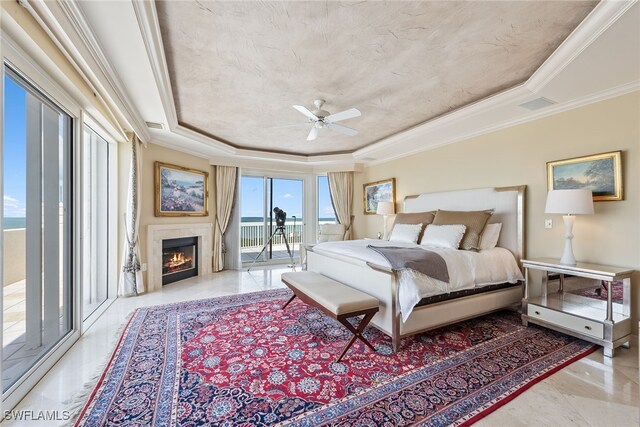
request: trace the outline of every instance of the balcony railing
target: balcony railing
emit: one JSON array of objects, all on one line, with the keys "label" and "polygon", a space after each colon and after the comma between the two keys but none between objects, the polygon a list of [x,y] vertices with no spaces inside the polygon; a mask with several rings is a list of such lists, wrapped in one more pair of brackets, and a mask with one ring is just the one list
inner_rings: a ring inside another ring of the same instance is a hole
[{"label": "balcony railing", "polygon": [[[242,222],[240,232],[241,251],[244,252],[262,248],[265,243],[264,223],[260,222]],[[285,226],[284,233],[290,245],[303,243],[303,225],[301,221],[297,221],[294,228],[294,221],[286,221]],[[271,241],[273,245],[284,245],[284,240],[281,233],[274,235]],[[266,238],[268,239],[275,228],[275,222],[270,229],[267,223],[267,228],[268,232]],[[335,221],[320,221],[319,224],[332,223]]]}]

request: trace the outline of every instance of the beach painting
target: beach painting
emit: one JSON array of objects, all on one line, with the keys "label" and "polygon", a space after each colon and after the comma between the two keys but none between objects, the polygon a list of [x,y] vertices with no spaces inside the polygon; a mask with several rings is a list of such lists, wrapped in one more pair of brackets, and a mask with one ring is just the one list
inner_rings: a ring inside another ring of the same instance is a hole
[{"label": "beach painting", "polygon": [[594,201],[601,201],[622,200],[621,153],[620,151],[549,162],[547,164],[548,190],[575,189],[588,189],[592,191]]},{"label": "beach painting", "polygon": [[180,166],[156,162],[156,180],[155,184],[156,188],[156,203],[155,216],[208,216],[208,172],[185,168]]},{"label": "beach painting", "polygon": [[384,201],[392,201],[395,205],[395,178],[394,178],[363,184],[364,208],[364,214],[376,214],[378,203]]}]

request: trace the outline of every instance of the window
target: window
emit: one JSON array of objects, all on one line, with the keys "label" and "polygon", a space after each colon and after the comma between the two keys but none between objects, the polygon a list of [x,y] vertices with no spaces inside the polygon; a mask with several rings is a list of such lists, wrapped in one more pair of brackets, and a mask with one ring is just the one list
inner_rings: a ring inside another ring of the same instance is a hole
[{"label": "window", "polygon": [[86,320],[109,296],[109,282],[114,279],[109,268],[111,262],[109,230],[110,225],[109,180],[109,143],[91,128],[85,125],[83,136],[83,166],[84,172],[83,187],[83,270],[82,297],[83,319]]},{"label": "window", "polygon": [[[303,233],[304,179],[289,179],[264,176],[241,176],[241,215],[240,244],[243,263],[251,263],[255,261],[264,261],[289,262],[294,255],[296,246],[301,245]],[[278,227],[274,208],[280,209],[286,213],[286,220],[282,228]]]},{"label": "window", "polygon": [[72,119],[63,110],[10,68],[5,65],[4,86],[3,202],[3,247],[2,258],[5,266],[3,311],[2,366],[2,388],[5,393],[22,380],[27,372],[41,359],[47,356],[54,346],[72,330],[71,229],[71,173]]}]

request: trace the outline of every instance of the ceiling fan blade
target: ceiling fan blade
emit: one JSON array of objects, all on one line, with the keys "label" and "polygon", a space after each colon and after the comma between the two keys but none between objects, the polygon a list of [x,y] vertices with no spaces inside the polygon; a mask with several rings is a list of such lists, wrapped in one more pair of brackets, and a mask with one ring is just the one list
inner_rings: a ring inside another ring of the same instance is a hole
[{"label": "ceiling fan blade", "polygon": [[339,121],[357,117],[361,116],[361,112],[355,108],[350,108],[350,109],[330,115],[324,118],[325,123],[331,123]]},{"label": "ceiling fan blade", "polygon": [[305,107],[297,105],[293,105],[293,109],[294,108],[303,114],[311,120],[316,121],[320,119]]},{"label": "ceiling fan blade", "polygon": [[334,123],[326,123],[327,127],[334,130],[349,136],[354,136],[358,134],[357,130],[338,124]]},{"label": "ceiling fan blade", "polygon": [[311,141],[316,139],[318,134],[318,129],[315,125],[311,130],[307,138],[307,141]]}]

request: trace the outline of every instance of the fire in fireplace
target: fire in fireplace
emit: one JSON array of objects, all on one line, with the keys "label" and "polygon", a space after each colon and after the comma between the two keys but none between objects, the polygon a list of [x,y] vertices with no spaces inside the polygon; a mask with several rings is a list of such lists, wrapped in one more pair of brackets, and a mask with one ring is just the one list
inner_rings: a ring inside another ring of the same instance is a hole
[{"label": "fire in fireplace", "polygon": [[190,238],[184,238],[163,240],[162,271],[162,283],[163,285],[187,278],[196,276],[198,275],[197,254],[197,245],[198,247],[197,236]]}]

